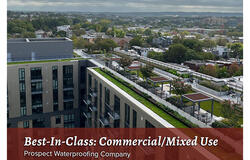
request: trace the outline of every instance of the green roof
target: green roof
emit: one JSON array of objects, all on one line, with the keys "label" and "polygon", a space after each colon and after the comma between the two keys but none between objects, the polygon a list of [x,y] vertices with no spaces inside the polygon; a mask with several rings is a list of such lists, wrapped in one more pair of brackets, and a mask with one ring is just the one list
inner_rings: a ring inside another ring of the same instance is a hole
[{"label": "green roof", "polygon": [[86,58],[71,58],[67,59],[58,59],[46,60],[32,61],[23,61],[9,62],[6,64],[10,65],[23,64],[38,63],[43,63],[58,62],[63,62],[75,60],[86,60]]},{"label": "green roof", "polygon": [[176,119],[172,116],[168,114],[161,109],[159,108],[148,100],[135,92],[131,89],[126,86],[118,81],[117,80],[106,73],[99,68],[95,68],[94,70],[96,71],[104,77],[123,90],[127,93],[129,94],[138,101],[150,109],[155,113],[157,114],[168,122],[175,127],[180,128],[187,128],[187,126],[178,120]]}]

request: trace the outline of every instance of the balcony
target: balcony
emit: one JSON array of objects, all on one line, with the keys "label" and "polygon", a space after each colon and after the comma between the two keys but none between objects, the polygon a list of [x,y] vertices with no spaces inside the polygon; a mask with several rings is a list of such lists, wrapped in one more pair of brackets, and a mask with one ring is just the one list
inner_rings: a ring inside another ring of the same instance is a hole
[{"label": "balcony", "polygon": [[111,119],[115,120],[119,120],[120,119],[120,115],[114,111],[109,111],[108,114],[109,115]]},{"label": "balcony", "polygon": [[91,103],[91,102],[88,98],[87,100],[83,99],[83,101],[86,105],[90,105]]},{"label": "balcony", "polygon": [[89,108],[90,111],[93,112],[97,111],[97,107],[93,105],[90,105]]},{"label": "balcony", "polygon": [[96,89],[89,88],[89,95],[92,97],[97,97],[97,93]]},{"label": "balcony", "polygon": [[83,116],[87,119],[93,118],[92,117],[92,116],[91,112],[83,112]]},{"label": "balcony", "polygon": [[108,104],[104,104],[106,105],[106,109],[109,116],[112,120],[119,120],[120,119],[120,115],[116,112],[112,110]]},{"label": "balcony", "polygon": [[103,125],[101,126],[106,127],[110,125],[108,120],[105,118],[101,116],[99,120],[99,122]]}]

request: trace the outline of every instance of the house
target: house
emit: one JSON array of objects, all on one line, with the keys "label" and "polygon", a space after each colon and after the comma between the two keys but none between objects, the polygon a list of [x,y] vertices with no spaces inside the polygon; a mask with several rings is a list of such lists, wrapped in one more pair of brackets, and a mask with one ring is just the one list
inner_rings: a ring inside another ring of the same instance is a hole
[{"label": "house", "polygon": [[213,53],[219,56],[224,57],[228,57],[229,55],[229,49],[225,46],[216,46],[218,47],[214,48]]},{"label": "house", "polygon": [[120,38],[114,37],[111,39],[117,43],[120,48],[121,46],[121,49],[126,50],[128,50],[129,46],[129,43],[132,39],[132,37],[128,37]]},{"label": "house", "polygon": [[71,38],[72,36],[72,31],[70,27],[70,25],[63,25],[61,26],[57,26],[57,32],[62,31],[66,32],[66,37]]},{"label": "house", "polygon": [[153,44],[158,46],[159,47],[167,47],[171,45],[173,40],[172,41],[173,37],[171,36],[162,36],[164,37],[154,38],[152,42]]}]

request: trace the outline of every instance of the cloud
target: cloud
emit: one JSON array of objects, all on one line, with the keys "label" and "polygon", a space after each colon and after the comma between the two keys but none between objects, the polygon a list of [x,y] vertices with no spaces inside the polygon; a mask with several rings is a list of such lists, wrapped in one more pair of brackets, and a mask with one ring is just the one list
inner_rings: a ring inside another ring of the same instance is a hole
[{"label": "cloud", "polygon": [[181,12],[179,11],[188,12],[237,12],[242,13],[243,9],[243,0],[235,1],[237,0],[8,0],[7,4],[8,6],[8,10],[22,10],[27,11],[25,10],[38,11],[81,11],[85,12],[89,11],[102,12],[134,12],[138,11],[143,12]]}]

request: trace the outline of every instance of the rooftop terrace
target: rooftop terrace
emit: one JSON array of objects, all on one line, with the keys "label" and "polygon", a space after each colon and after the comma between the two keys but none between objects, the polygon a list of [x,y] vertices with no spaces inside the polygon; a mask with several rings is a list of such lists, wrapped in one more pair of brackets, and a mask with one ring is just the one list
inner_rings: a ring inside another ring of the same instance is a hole
[{"label": "rooftop terrace", "polygon": [[183,123],[175,118],[169,114],[168,114],[160,108],[156,106],[156,105],[152,103],[147,99],[137,93],[130,88],[126,86],[117,80],[113,77],[108,74],[104,71],[99,68],[95,68],[95,72],[96,71],[104,77],[123,90],[129,94],[138,101],[150,109],[155,113],[157,114],[172,125],[178,128],[187,128],[187,126]]}]

